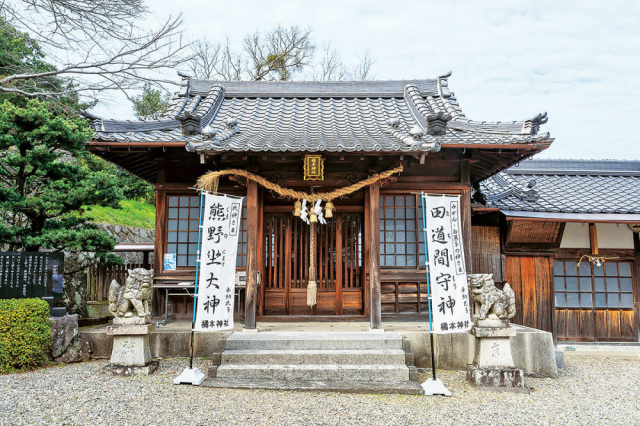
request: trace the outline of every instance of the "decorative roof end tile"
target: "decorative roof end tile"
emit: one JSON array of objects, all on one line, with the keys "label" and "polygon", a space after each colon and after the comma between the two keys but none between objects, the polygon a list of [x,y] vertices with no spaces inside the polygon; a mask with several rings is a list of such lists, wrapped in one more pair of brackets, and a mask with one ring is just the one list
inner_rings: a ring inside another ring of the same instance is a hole
[{"label": "decorative roof end tile", "polygon": [[448,98],[452,96],[452,95],[448,88],[448,82],[447,78],[451,76],[452,72],[451,71],[437,78],[439,95],[444,98]]},{"label": "decorative roof end tile", "polygon": [[548,117],[546,112],[540,113],[533,117],[525,121],[522,133],[527,134],[536,135],[539,130],[541,125],[548,122]]},{"label": "decorative roof end tile", "polygon": [[436,114],[432,114],[427,117],[428,126],[427,133],[432,136],[441,136],[446,134],[447,127],[447,123],[452,119],[451,115],[446,114],[441,111]]},{"label": "decorative roof end tile", "polygon": [[409,131],[409,135],[415,140],[421,140],[424,134],[424,130],[418,125],[414,125]]}]

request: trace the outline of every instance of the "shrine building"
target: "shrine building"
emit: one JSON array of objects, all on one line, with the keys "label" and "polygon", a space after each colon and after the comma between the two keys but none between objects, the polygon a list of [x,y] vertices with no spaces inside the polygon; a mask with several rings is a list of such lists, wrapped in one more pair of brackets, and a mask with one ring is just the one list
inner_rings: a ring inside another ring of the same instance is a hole
[{"label": "shrine building", "polygon": [[[427,309],[425,261],[420,193],[461,194],[461,220],[467,272],[494,273],[497,281],[518,281],[517,265],[538,264],[547,276],[546,287],[527,284],[513,285],[519,299],[518,309],[524,322],[530,321],[530,293],[548,304],[553,297],[551,288],[552,256],[507,256],[505,268],[504,250],[520,242],[535,245],[538,237],[551,238],[576,225],[560,225],[554,216],[546,222],[522,222],[511,209],[500,214],[509,196],[522,197],[539,187],[527,190],[516,167],[500,172],[549,147],[553,139],[539,128],[547,121],[545,113],[520,121],[490,122],[467,119],[448,83],[449,74],[428,80],[336,82],[221,82],[187,78],[162,119],[149,121],[117,121],[91,117],[96,139],[86,142],[89,150],[157,186],[154,268],[154,314],[161,317],[169,304],[177,318],[191,319],[193,304],[190,296],[174,296],[165,304],[163,288],[194,281],[198,243],[199,196],[193,188],[199,178],[210,171],[236,169],[247,171],[285,188],[312,193],[333,191],[389,171],[385,178],[335,200],[331,219],[315,228],[317,304],[311,308],[306,304],[306,287],[309,279],[310,227],[294,215],[294,202],[242,176],[231,175],[220,178],[218,192],[246,196],[236,270],[246,272],[245,328],[252,329],[262,319],[370,319],[371,328],[380,328],[382,316],[423,315]],[[165,255],[175,256],[175,267],[165,268]],[[545,318],[531,324],[552,331]],[[528,241],[525,226],[531,226],[535,241]],[[486,205],[477,202],[484,191]],[[627,272],[622,262],[617,276]],[[492,188],[503,185],[505,194]]]},{"label": "shrine building", "polygon": [[473,251],[472,258],[480,263],[482,259],[492,259],[494,272],[500,281],[507,281],[514,288],[518,308],[514,322],[554,333],[557,341],[597,341],[638,342],[638,284],[640,277],[640,161],[594,160],[560,160],[534,159],[509,168],[482,181],[473,195]]}]

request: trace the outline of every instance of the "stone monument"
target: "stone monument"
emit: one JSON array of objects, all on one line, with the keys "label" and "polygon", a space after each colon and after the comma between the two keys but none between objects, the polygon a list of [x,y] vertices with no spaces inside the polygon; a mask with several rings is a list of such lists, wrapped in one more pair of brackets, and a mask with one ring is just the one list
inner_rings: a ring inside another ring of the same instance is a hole
[{"label": "stone monument", "polygon": [[114,279],[109,287],[109,312],[114,315],[113,324],[107,327],[107,334],[113,335],[113,347],[110,362],[104,369],[115,375],[148,375],[158,370],[158,362],[152,360],[149,344],[149,335],[153,327],[149,308],[152,286],[153,271],[140,268],[128,270],[128,276],[123,287]]},{"label": "stone monument", "polygon": [[522,370],[515,368],[511,352],[510,337],[516,335],[516,330],[510,327],[509,320],[514,317],[516,312],[515,295],[509,284],[505,283],[503,290],[498,289],[495,285],[492,274],[467,274],[468,287],[475,304],[474,326],[471,331],[476,337],[476,349],[473,363],[467,366],[467,380],[478,388],[505,391],[528,393],[529,389],[524,384],[524,375]]}]

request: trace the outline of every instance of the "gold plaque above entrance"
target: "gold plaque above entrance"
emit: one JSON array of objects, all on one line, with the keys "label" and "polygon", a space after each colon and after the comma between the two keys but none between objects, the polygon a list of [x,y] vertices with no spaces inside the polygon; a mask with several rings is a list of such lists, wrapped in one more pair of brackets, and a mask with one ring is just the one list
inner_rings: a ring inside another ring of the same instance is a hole
[{"label": "gold plaque above entrance", "polygon": [[322,156],[318,155],[306,155],[304,158],[304,180],[324,180],[324,160]]}]

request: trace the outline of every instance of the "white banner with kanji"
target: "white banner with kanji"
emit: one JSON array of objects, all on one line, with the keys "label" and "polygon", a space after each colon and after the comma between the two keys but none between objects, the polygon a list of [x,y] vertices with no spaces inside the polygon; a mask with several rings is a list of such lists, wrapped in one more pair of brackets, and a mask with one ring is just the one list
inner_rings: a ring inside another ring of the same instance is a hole
[{"label": "white banner with kanji", "polygon": [[201,239],[198,284],[196,303],[195,331],[214,331],[230,329],[234,327],[233,317],[234,309],[235,275],[238,240],[240,231],[242,208],[242,198],[216,195],[205,193],[203,199]]},{"label": "white banner with kanji", "polygon": [[460,223],[460,196],[447,196],[422,194],[425,211],[426,223],[425,237],[427,245],[429,276],[432,300],[433,333],[451,333],[468,331],[471,327],[469,300],[467,285],[462,233]]}]

